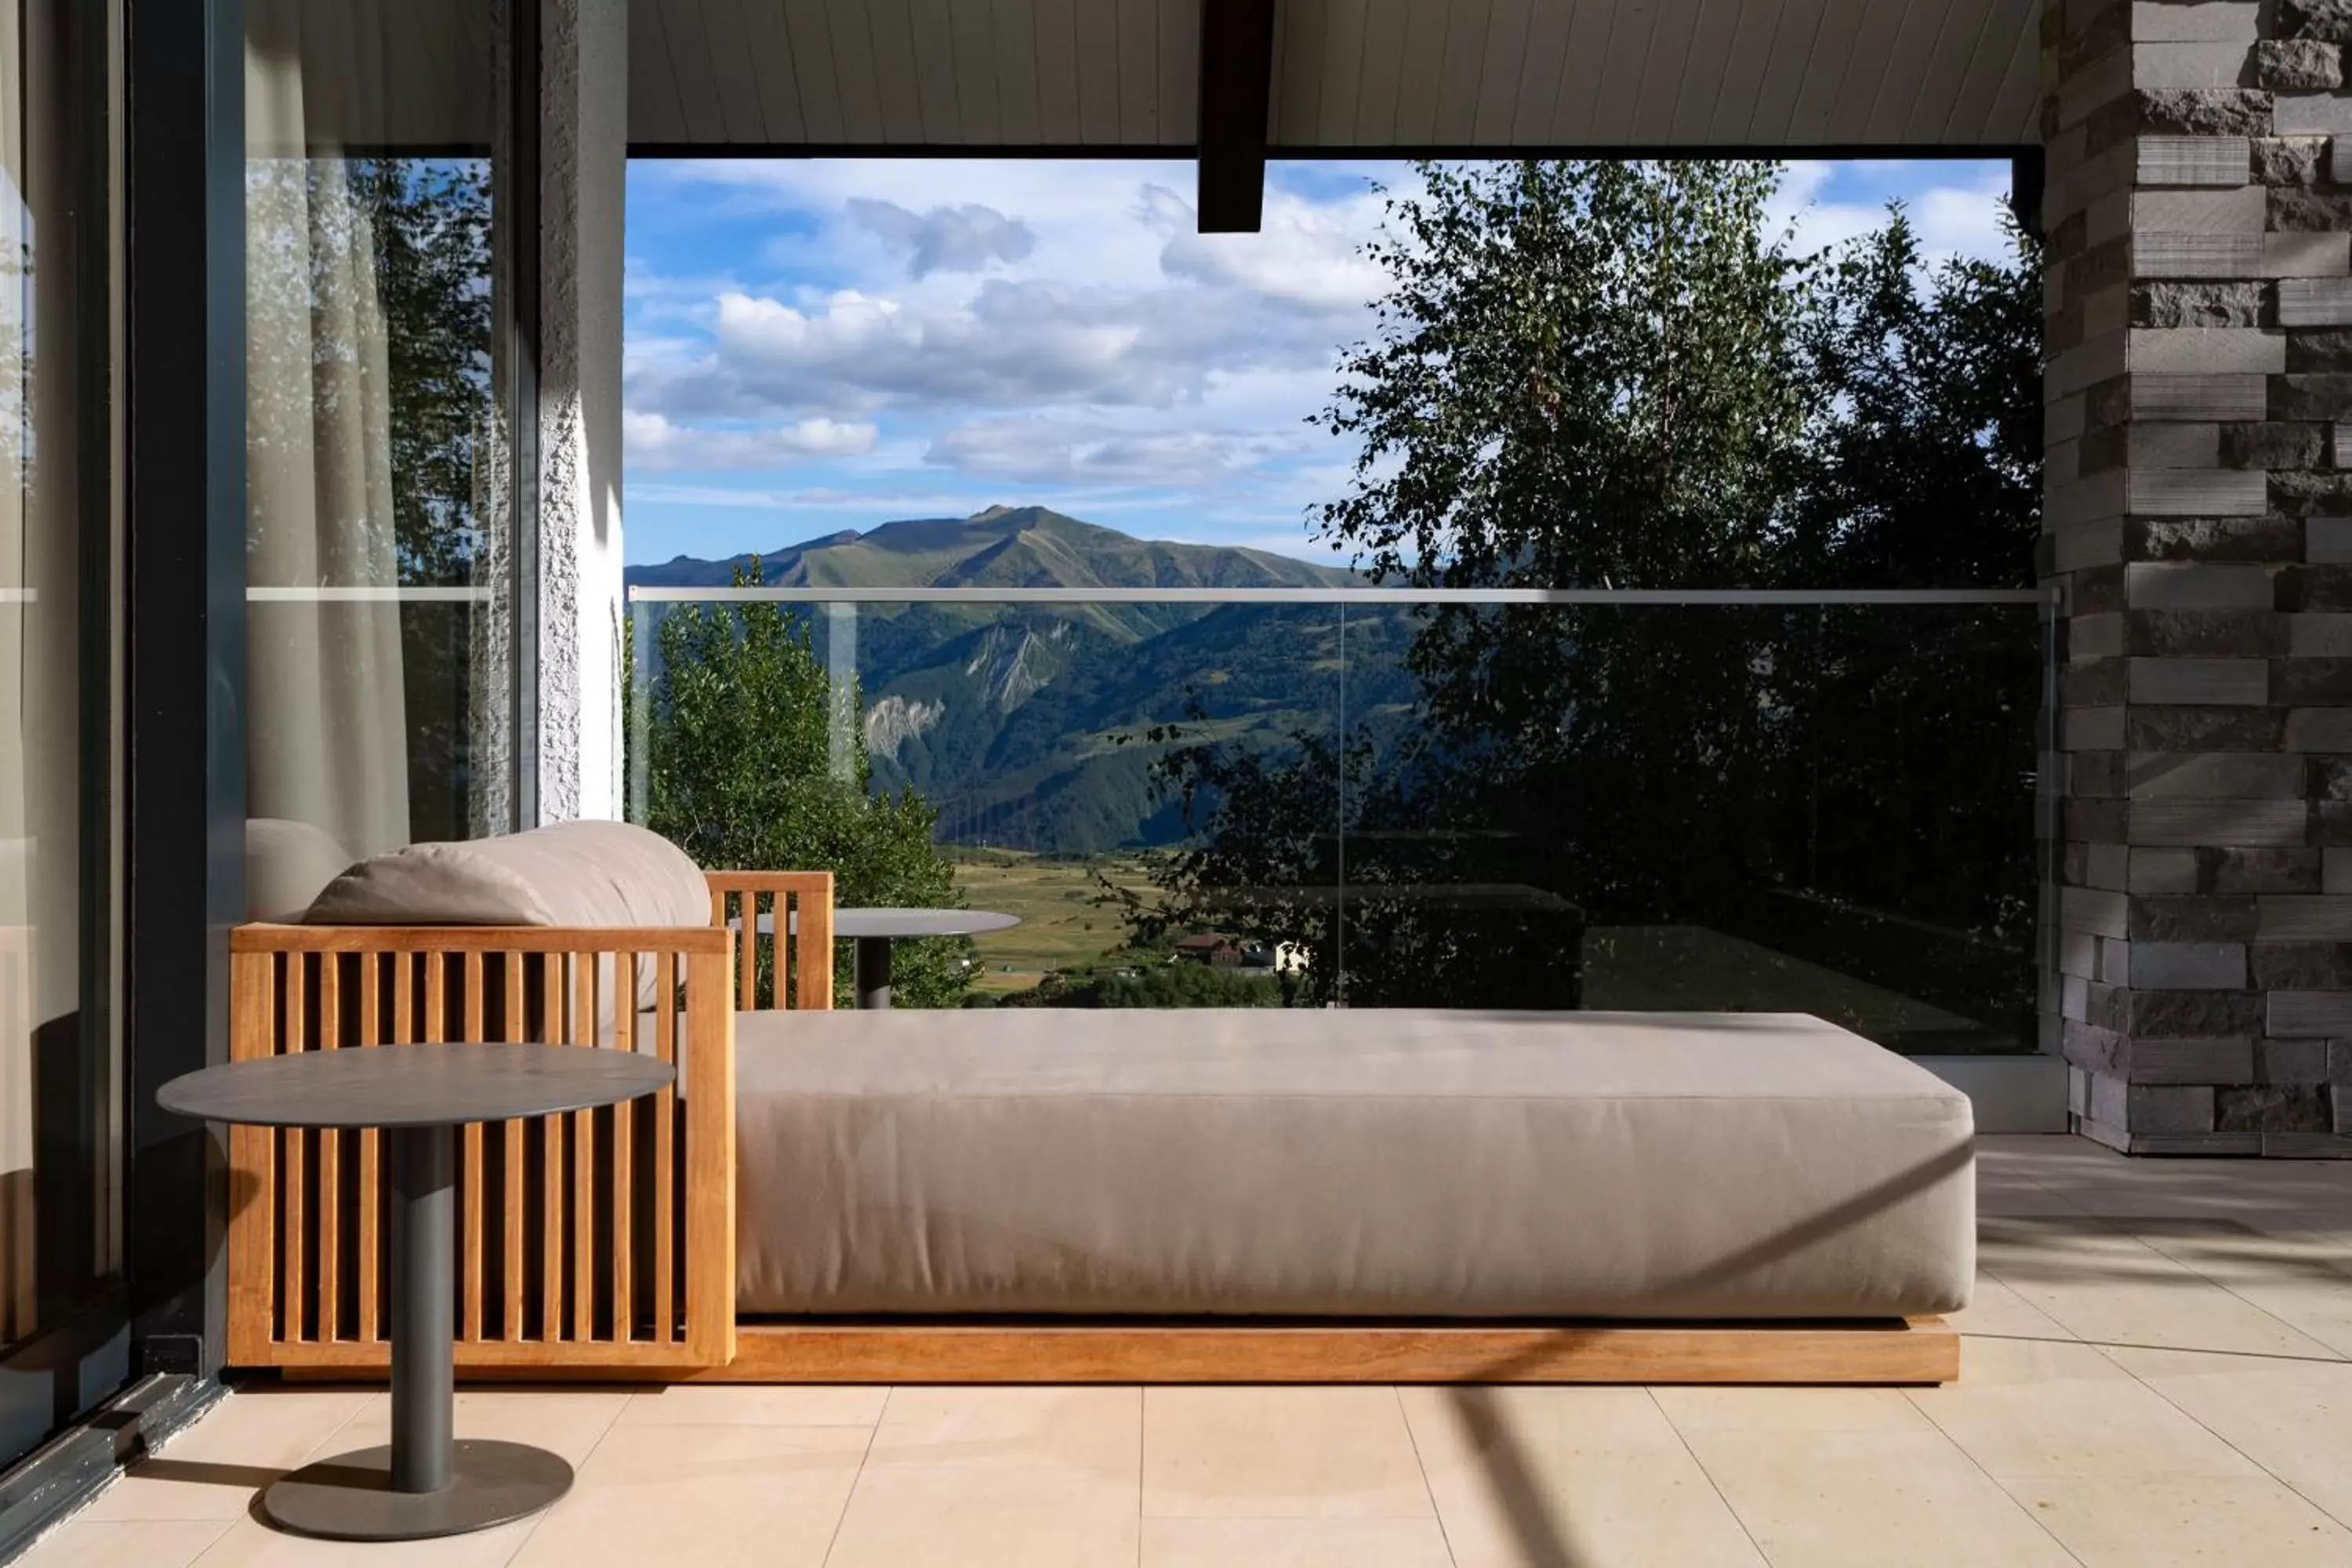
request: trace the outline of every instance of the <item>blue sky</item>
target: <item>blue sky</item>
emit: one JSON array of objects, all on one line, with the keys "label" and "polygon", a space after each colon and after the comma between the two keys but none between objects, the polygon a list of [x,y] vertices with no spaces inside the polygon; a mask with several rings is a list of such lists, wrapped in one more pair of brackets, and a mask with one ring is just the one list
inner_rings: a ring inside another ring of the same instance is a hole
[{"label": "blue sky", "polygon": [[[1408,166],[1370,163],[1272,165],[1262,233],[1196,235],[1187,161],[633,161],[626,218],[625,542],[629,563],[730,555],[908,517],[963,516],[992,504],[1041,504],[1140,536],[1234,544],[1330,561],[1309,536],[1305,510],[1342,491],[1353,453],[1305,419],[1328,401],[1339,349],[1365,335],[1381,277],[1357,252],[1380,223],[1378,184],[1410,185]],[[1797,163],[1783,183],[1780,206],[1807,249],[1874,227],[1890,197],[1906,201],[1929,257],[1998,252],[2006,162],[1885,162]]]}]

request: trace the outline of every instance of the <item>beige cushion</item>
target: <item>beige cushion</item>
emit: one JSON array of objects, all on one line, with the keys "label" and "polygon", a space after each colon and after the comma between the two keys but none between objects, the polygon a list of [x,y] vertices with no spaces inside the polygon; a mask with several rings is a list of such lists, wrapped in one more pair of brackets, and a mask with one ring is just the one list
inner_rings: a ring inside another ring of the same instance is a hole
[{"label": "beige cushion", "polygon": [[423,843],[380,854],[352,866],[321,890],[303,916],[307,923],[343,925],[551,925],[560,923],[530,878],[509,863],[511,858],[467,843]]},{"label": "beige cushion", "polygon": [[[588,928],[701,927],[711,921],[708,882],[691,859],[663,837],[635,824],[577,820],[486,840],[412,845],[354,865],[327,886],[302,917],[310,923],[367,925],[554,925]],[[639,1006],[654,1005],[656,985],[652,964],[640,964]]]},{"label": "beige cushion", "polygon": [[353,856],[330,835],[310,823],[289,819],[253,818],[246,823],[246,889],[247,919],[258,921],[297,922],[325,887],[352,864]]},{"label": "beige cushion", "polygon": [[1807,1016],[1237,1010],[1096,1013],[1004,1009],[957,1013],[746,1013],[738,1016],[739,1306],[753,1314],[992,1312],[1691,1318],[1886,1317],[1952,1310],[1969,1300],[1974,1256],[1972,1120],[1966,1096],[1876,1045]]}]

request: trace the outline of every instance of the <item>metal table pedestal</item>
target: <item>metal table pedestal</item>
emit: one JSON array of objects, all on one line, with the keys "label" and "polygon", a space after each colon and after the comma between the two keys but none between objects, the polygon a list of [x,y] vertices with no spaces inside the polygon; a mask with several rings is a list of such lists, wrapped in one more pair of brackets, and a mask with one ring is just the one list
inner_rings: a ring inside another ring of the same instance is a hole
[{"label": "metal table pedestal", "polygon": [[478,1531],[534,1514],[569,1491],[574,1472],[561,1457],[523,1444],[454,1437],[456,1127],[461,1125],[567,1113],[622,1103],[676,1083],[673,1066],[633,1052],[539,1044],[468,1042],[289,1052],[202,1068],[161,1086],[155,1101],[167,1111],[196,1120],[290,1130],[380,1129],[388,1145],[391,1442],[307,1465],[270,1485],[259,1500],[264,1518],[283,1529],[309,1536],[357,1541],[415,1541]]},{"label": "metal table pedestal", "polygon": [[487,1439],[454,1440],[454,1127],[446,1124],[390,1130],[390,1239],[395,1295],[390,1316],[392,1443],[335,1456],[296,1469],[269,1487],[262,1497],[263,1510],[279,1527],[309,1536],[355,1541],[405,1541],[434,1538],[486,1529],[535,1513],[559,1500],[572,1485],[573,1468],[556,1454],[526,1445]]},{"label": "metal table pedestal", "polygon": [[893,939],[886,936],[866,936],[854,940],[854,985],[855,1007],[859,1010],[889,1010],[892,1005],[892,959]]}]

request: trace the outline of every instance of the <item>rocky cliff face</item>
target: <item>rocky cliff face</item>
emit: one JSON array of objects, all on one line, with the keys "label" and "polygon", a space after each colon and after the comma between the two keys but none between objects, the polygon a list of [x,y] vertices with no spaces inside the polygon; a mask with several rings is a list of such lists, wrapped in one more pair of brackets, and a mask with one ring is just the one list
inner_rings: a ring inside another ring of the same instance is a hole
[{"label": "rocky cliff face", "polygon": [[946,700],[925,701],[890,694],[873,705],[865,716],[864,730],[870,756],[897,762],[902,746],[936,727],[948,712]]},{"label": "rocky cliff face", "polygon": [[1050,682],[1064,666],[1060,649],[1052,645],[1066,640],[1069,628],[1066,623],[1050,628],[1043,638],[1032,628],[996,626],[986,630],[963,672],[981,688],[989,705],[1003,715],[1013,712]]}]

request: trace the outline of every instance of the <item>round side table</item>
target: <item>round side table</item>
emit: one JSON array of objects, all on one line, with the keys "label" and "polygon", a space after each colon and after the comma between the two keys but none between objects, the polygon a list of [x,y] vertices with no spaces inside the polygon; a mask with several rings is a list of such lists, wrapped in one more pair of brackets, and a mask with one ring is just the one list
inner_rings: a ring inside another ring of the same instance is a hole
[{"label": "round side table", "polygon": [[888,1010],[891,1006],[893,940],[976,934],[1009,929],[1021,923],[1019,916],[995,911],[950,909],[845,908],[835,911],[835,936],[854,941],[854,1003],[859,1010]]},{"label": "round side table", "polygon": [[624,1051],[532,1044],[416,1044],[299,1053],[213,1067],[173,1079],[156,1094],[163,1110],[205,1121],[296,1129],[383,1129],[390,1134],[391,1443],[314,1462],[282,1478],[264,1492],[262,1506],[271,1521],[299,1535],[357,1541],[429,1540],[488,1528],[541,1510],[570,1489],[572,1468],[558,1456],[525,1444],[454,1437],[454,1129],[459,1125],[584,1110],[633,1100],[674,1083],[674,1068],[655,1058]]},{"label": "round side table", "polygon": [[[854,942],[854,1005],[860,1010],[890,1010],[892,1004],[892,944],[895,939],[979,934],[1009,929],[1022,923],[1019,916],[998,911],[955,909],[852,907],[835,909],[833,926],[835,938]],[[757,916],[757,929],[762,935],[773,931],[773,913],[762,912]],[[788,931],[798,933],[798,915],[788,921]],[[740,918],[735,917],[728,924],[740,929]]]}]

